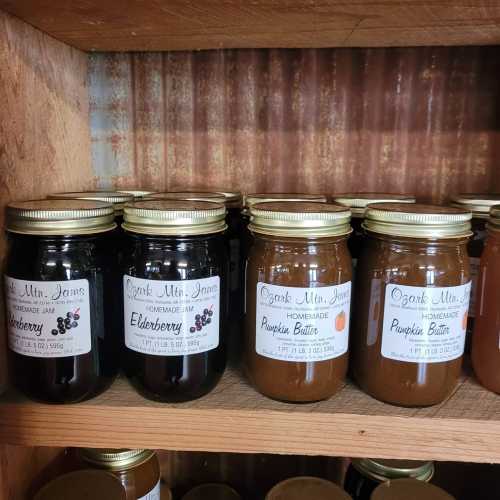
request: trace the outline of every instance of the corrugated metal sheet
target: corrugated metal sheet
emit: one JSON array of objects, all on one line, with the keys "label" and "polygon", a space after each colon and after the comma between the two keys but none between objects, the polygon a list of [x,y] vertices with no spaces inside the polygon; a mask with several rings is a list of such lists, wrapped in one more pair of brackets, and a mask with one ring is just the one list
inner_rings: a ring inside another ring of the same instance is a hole
[{"label": "corrugated metal sheet", "polygon": [[415,193],[421,197],[439,200],[456,191],[490,191],[500,188],[497,164],[499,158],[500,48],[462,48],[247,50],[211,51],[204,52],[92,54],[90,68],[91,122],[93,167],[100,186],[140,186],[157,189],[167,189],[174,186],[224,186],[250,191],[282,191],[338,192],[356,190],[378,190]]}]

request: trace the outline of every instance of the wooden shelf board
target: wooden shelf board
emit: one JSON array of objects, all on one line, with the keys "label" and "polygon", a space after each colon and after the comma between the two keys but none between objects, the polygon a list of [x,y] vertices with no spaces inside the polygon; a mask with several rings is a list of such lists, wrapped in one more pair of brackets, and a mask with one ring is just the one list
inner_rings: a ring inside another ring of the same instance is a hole
[{"label": "wooden shelf board", "polygon": [[372,0],[313,1],[289,0],[248,2],[244,0],[197,2],[185,0],[170,0],[166,3],[155,0],[129,0],[124,11],[122,0],[88,0],[84,2],[47,0],[0,0],[0,8],[15,15],[58,39],[83,50],[119,51],[191,50],[221,48],[297,47],[342,47],[445,45],[483,45],[500,43],[500,3],[493,0],[474,0],[458,3],[453,0],[388,0],[379,3]]},{"label": "wooden shelf board", "polygon": [[54,406],[32,403],[14,392],[6,394],[0,404],[0,442],[6,444],[36,446],[76,446],[161,448],[169,450],[271,453],[340,456],[368,456],[391,458],[424,459],[500,463],[500,397],[483,389],[470,376],[465,376],[454,395],[441,405],[424,409],[409,409],[399,408],[377,402],[349,383],[337,396],[325,402],[303,405],[294,405],[275,402],[256,393],[239,374],[229,370],[217,388],[209,395],[196,401],[182,404],[162,404],[146,400],[136,393],[122,377],[106,393],[95,399],[78,405]]}]

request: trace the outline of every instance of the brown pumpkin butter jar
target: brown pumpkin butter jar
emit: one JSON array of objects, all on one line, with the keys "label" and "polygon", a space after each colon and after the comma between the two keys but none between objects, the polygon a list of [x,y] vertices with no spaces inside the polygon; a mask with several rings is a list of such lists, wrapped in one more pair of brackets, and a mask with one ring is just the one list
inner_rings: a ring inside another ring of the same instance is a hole
[{"label": "brown pumpkin butter jar", "polygon": [[266,202],[251,206],[252,221],[249,227],[255,238],[247,263],[246,367],[249,378],[259,392],[271,398],[291,402],[310,402],[325,399],[336,393],[343,384],[347,367],[352,268],[346,241],[350,231],[350,213],[348,209],[330,204],[310,202]]},{"label": "brown pumpkin butter jar", "polygon": [[364,391],[380,400],[402,406],[426,406],[440,403],[451,394],[457,384],[461,369],[470,292],[470,274],[466,244],[471,233],[470,226],[471,213],[460,209],[428,205],[408,205],[386,203],[370,205],[367,210],[364,225],[368,236],[357,268],[356,294],[352,343],[352,371],[355,379]]},{"label": "brown pumpkin butter jar", "polygon": [[471,293],[467,331],[469,335],[473,331],[476,312],[476,292],[479,275],[480,261],[484,248],[487,232],[486,228],[489,216],[490,209],[495,205],[500,204],[500,195],[496,194],[460,194],[452,197],[452,206],[471,211],[472,213],[472,227],[473,235],[468,243],[468,251],[470,259],[471,283]]},{"label": "brown pumpkin butter jar", "polygon": [[77,451],[80,458],[86,465],[105,470],[111,473],[119,479],[125,490],[127,495],[127,500],[160,500],[160,468],[157,456],[154,451],[140,449],[136,450],[126,449],[105,449],[83,448]]}]

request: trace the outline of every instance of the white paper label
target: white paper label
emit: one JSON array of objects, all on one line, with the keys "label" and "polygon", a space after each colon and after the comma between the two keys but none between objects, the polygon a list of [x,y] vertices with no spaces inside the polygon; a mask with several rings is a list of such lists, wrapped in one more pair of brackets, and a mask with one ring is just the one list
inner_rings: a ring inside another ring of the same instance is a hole
[{"label": "white paper label", "polygon": [[160,489],[160,481],[158,481],[158,482],[152,490],[144,496],[137,499],[140,500],[160,500],[161,496]]},{"label": "white paper label", "polygon": [[476,299],[476,293],[479,276],[480,268],[480,258],[475,258],[473,256],[470,260],[471,285],[471,291],[469,313],[469,317],[475,317]]},{"label": "white paper label", "polygon": [[333,286],[306,288],[279,286],[258,282],[256,293],[256,352],[263,356],[283,361],[302,362],[322,361],[335,358],[347,352],[348,348],[351,290],[351,282]]},{"label": "white paper label", "polygon": [[167,281],[144,279],[123,275],[124,299],[125,343],[129,349],[145,354],[164,356],[176,356],[203,353],[219,346],[219,339],[220,277],[214,277],[192,280]]},{"label": "white paper label", "polygon": [[423,363],[433,363],[449,361],[463,356],[471,282],[464,285],[453,287],[418,287],[390,284],[386,286],[382,340],[382,355],[387,358],[400,361]]},{"label": "white paper label", "polygon": [[84,279],[64,281],[26,281],[5,276],[8,334],[9,347],[13,351],[22,355],[40,358],[55,358],[82,355],[91,351],[91,340],[89,290],[88,280]]}]

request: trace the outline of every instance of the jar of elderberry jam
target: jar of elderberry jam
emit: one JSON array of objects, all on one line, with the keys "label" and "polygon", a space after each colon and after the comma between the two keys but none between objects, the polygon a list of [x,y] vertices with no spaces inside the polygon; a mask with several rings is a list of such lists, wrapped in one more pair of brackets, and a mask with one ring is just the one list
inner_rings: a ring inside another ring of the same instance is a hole
[{"label": "jar of elderberry jam", "polygon": [[113,207],[108,204],[83,200],[43,200],[11,203],[7,208],[7,227],[9,243],[5,274],[8,335],[9,347],[12,359],[12,380],[19,389],[33,399],[51,403],[70,403],[85,400],[103,391],[111,383],[118,369],[115,351],[117,341],[114,326],[116,311],[108,298],[114,294],[113,258],[108,251],[115,223]]},{"label": "jar of elderberry jam", "polygon": [[171,200],[138,201],[125,206],[123,226],[126,236],[122,275],[124,306],[125,372],[137,389],[148,398],[161,401],[184,401],[194,399],[207,393],[217,384],[225,368],[226,361],[227,291],[228,257],[224,233],[226,229],[224,205],[210,202]]},{"label": "jar of elderberry jam", "polygon": [[126,203],[134,200],[134,195],[129,193],[113,191],[86,191],[84,192],[76,192],[54,193],[48,196],[49,199],[64,199],[68,200],[73,199],[89,200],[109,203],[113,205],[115,212],[115,221],[120,225],[123,221],[123,208]]}]

